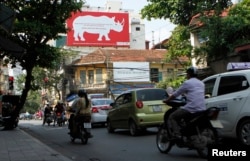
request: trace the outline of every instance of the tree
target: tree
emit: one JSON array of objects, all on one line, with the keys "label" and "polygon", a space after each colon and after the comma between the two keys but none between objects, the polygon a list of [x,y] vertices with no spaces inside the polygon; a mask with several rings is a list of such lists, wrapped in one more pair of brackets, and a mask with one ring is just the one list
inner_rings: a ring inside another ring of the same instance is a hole
[{"label": "tree", "polygon": [[[178,61],[180,57],[184,57],[190,58],[190,62],[191,61],[191,57],[192,47],[190,41],[190,34],[188,28],[184,26],[180,26],[179,24],[174,30],[171,37],[167,43],[166,44],[168,51],[166,55],[166,61],[169,62],[173,60],[177,60]],[[191,65],[189,64],[181,64],[184,66]]]},{"label": "tree", "polygon": [[[198,31],[201,38],[207,39],[206,44],[194,50],[195,55],[204,55],[208,61],[212,61],[218,59],[223,59],[231,54],[237,46],[247,44],[245,43],[250,43],[250,0],[245,0],[240,3],[232,7],[227,10],[215,12],[212,16],[204,15],[200,17],[200,19],[204,25]],[[228,13],[225,17],[221,17],[221,12]]]},{"label": "tree", "polygon": [[26,72],[25,84],[21,96],[18,106],[15,110],[12,117],[14,119],[17,117],[25,102],[28,92],[31,88],[32,81],[34,81],[34,78],[32,74],[34,67],[38,66],[44,68],[50,68],[56,65],[57,60],[61,58],[60,50],[58,48],[52,47],[47,43],[51,40],[60,38],[59,33],[66,33],[67,29],[65,25],[66,20],[70,17],[72,12],[78,11],[82,6],[83,2],[78,2],[71,0],[19,0],[15,1],[5,0],[1,0],[1,3],[10,8],[16,12],[16,19],[14,24],[14,28],[12,34],[8,34],[0,30],[0,34],[15,42],[21,46],[25,49],[25,53],[20,57],[15,57],[6,51],[2,53],[2,57],[7,55],[10,59],[12,64],[19,62],[22,67]]},{"label": "tree", "polygon": [[180,87],[182,83],[186,80],[185,76],[179,76],[174,79],[170,78],[166,79],[165,80],[158,83],[156,85],[157,88],[161,88],[166,89],[168,87],[173,87],[171,88],[176,89]]},{"label": "tree", "polygon": [[217,6],[219,6],[225,9],[232,5],[232,2],[229,0],[178,0],[148,0],[149,4],[144,7],[141,11],[141,13],[143,18],[147,18],[149,20],[152,18],[158,19],[159,18],[170,19],[171,22],[177,25],[181,25],[188,26],[188,25],[191,20],[193,16],[204,11],[208,11],[213,9]]}]

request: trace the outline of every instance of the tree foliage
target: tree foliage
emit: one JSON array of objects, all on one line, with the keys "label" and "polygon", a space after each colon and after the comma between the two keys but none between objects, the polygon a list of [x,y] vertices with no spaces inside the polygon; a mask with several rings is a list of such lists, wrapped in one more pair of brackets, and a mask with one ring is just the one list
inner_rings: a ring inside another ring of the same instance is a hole
[{"label": "tree foliage", "polygon": [[25,53],[23,53],[22,57],[13,57],[8,51],[4,51],[1,56],[8,56],[13,64],[19,62],[23,69],[26,70],[25,84],[22,93],[20,102],[13,115],[16,117],[23,106],[25,102],[28,92],[31,88],[31,83],[34,79],[32,72],[34,67],[38,66],[44,68],[49,68],[53,67],[58,64],[58,59],[61,58],[60,50],[51,46],[47,43],[51,40],[60,38],[59,33],[66,33],[67,29],[65,25],[66,20],[71,16],[71,13],[80,10],[83,3],[70,0],[19,0],[15,1],[5,0],[1,0],[1,4],[5,5],[16,12],[16,20],[15,20],[13,32],[10,35],[0,30],[0,34],[15,42],[21,46],[25,49]]},{"label": "tree foliage", "polygon": [[215,6],[220,6],[224,8],[224,9],[232,5],[232,2],[229,0],[177,0],[148,0],[149,4],[144,7],[141,11],[142,16],[143,18],[147,18],[149,20],[152,18],[158,19],[159,18],[170,19],[170,21],[174,24],[187,26],[194,15],[198,14],[202,11],[210,10],[214,9]]},{"label": "tree foliage", "polygon": [[184,82],[186,78],[183,76],[178,76],[180,77],[176,77],[175,79],[170,78],[166,79],[165,80],[158,83],[157,83],[156,87],[159,88],[167,89],[165,88],[169,87],[173,87],[171,88],[176,89],[180,87],[183,82]]},{"label": "tree foliage", "polygon": [[[190,33],[189,26],[190,22],[195,15],[204,13],[205,11],[216,10],[221,11],[233,5],[230,0],[174,0],[148,0],[149,4],[142,9],[141,12],[143,18],[147,18],[149,20],[152,18],[158,19],[157,18],[169,19],[172,23],[177,25],[170,38],[168,42],[165,44],[167,47],[166,61],[176,60],[179,57],[185,56],[191,60],[194,57],[199,58],[199,60],[203,60],[202,58],[206,57],[206,52],[204,51],[209,49],[205,49],[199,48],[194,51],[199,51],[197,55],[193,55],[193,48],[190,41]],[[174,80],[168,79],[163,82],[159,83],[159,86],[165,86],[171,84],[175,86],[180,83],[179,79]],[[223,50],[223,46],[215,46],[214,50],[218,50],[218,48],[222,48],[219,50]],[[204,38],[207,38],[208,34],[204,34]],[[212,29],[215,31],[218,29],[217,27]],[[218,36],[215,33],[214,37]],[[216,40],[215,44],[219,42]],[[222,26],[217,26],[220,27]]]},{"label": "tree foliage", "polygon": [[[168,42],[167,42],[166,46],[168,50],[167,54],[166,55],[166,61],[169,62],[173,60],[178,60],[179,57],[184,57],[190,58],[190,62],[191,61],[191,57],[192,47],[190,41],[190,34],[188,28],[184,26],[180,26],[180,25],[176,27],[172,33],[172,35]],[[182,64],[184,66],[189,65],[191,64]]]},{"label": "tree foliage", "polygon": [[[198,30],[199,34],[202,39],[207,39],[206,44],[194,50],[196,55],[203,55],[207,57],[208,61],[211,61],[217,59],[222,59],[230,54],[234,52],[235,47],[246,44],[246,43],[250,43],[250,0],[244,0],[244,1],[226,10],[221,11],[211,16],[203,15],[200,19],[204,25],[201,29]],[[228,11],[228,15],[224,17],[220,16],[222,12],[227,13]]]}]

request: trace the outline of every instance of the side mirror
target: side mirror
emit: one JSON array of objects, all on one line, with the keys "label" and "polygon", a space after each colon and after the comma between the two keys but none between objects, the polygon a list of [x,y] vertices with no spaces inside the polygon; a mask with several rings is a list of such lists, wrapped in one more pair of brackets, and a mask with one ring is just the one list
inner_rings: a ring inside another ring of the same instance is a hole
[{"label": "side mirror", "polygon": [[115,104],[116,103],[110,103],[110,105],[112,108]]}]

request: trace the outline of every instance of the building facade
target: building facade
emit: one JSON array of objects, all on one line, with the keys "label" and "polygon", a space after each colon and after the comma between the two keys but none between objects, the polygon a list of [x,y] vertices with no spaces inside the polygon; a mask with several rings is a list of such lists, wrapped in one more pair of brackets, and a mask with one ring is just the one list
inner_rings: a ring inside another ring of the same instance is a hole
[{"label": "building facade", "polygon": [[[180,65],[180,63],[176,61],[172,61],[171,63],[166,63],[164,60],[164,55],[166,55],[167,50],[153,50],[111,49],[106,49],[100,48],[85,56],[83,56],[72,64],[71,68],[72,66],[74,72],[74,76],[70,84],[73,85],[70,89],[77,88],[83,88],[89,93],[103,93],[107,96],[116,96],[129,89],[134,88],[155,87],[156,83],[166,78],[174,78],[180,73],[184,72],[184,67]],[[181,62],[185,62],[188,60],[184,58],[180,58],[179,61]]]}]

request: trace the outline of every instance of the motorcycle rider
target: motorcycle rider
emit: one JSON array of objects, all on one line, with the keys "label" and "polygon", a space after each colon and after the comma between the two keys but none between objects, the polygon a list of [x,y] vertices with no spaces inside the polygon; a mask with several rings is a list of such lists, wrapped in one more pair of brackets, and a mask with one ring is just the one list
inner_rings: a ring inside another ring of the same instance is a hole
[{"label": "motorcycle rider", "polygon": [[180,88],[173,92],[173,94],[168,97],[164,102],[166,103],[171,100],[183,94],[185,95],[186,99],[186,104],[175,111],[169,116],[169,120],[172,127],[173,132],[173,136],[177,139],[181,138],[180,128],[178,124],[181,119],[189,117],[193,114],[199,112],[204,111],[206,110],[205,103],[205,88],[204,83],[197,78],[197,68],[195,67],[189,67],[186,72],[186,76],[187,80],[182,84]]},{"label": "motorcycle rider", "polygon": [[[87,95],[86,91],[84,89],[80,89],[79,91],[78,89],[78,94],[79,98],[75,100],[75,101],[72,106],[72,109],[75,111],[73,115],[72,113],[69,120],[69,125],[70,133],[76,133],[77,129],[77,122],[81,122],[82,123],[84,119],[84,117],[91,117],[91,113],[90,102]],[[91,133],[89,131],[89,137],[93,137]]]},{"label": "motorcycle rider", "polygon": [[45,106],[44,113],[43,122],[43,126],[45,123],[47,118],[50,117],[51,113],[51,108],[49,104],[46,104]]},{"label": "motorcycle rider", "polygon": [[65,109],[64,110],[63,102],[62,101],[58,101],[57,104],[54,109],[54,125],[53,125],[54,127],[57,120],[57,114],[61,114],[60,115],[62,118],[63,120],[63,113]]}]

